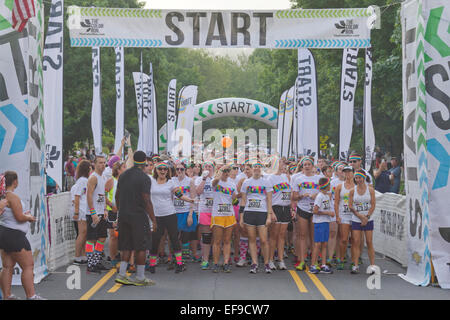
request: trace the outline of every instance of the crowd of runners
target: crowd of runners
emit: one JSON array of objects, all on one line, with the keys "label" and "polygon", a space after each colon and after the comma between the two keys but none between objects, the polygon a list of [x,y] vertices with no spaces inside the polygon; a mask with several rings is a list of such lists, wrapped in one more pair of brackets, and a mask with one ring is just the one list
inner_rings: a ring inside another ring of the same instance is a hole
[{"label": "crowd of runners", "polygon": [[[312,157],[272,159],[270,163],[262,163],[258,158],[246,160],[238,165],[236,157],[227,161],[207,161],[196,163],[183,158],[173,158],[166,155],[147,156],[142,150],[134,152],[128,147],[127,161],[121,161],[119,155],[97,155],[93,162],[83,159],[76,164],[75,182],[71,189],[73,218],[77,234],[74,264],[86,265],[88,273],[98,273],[115,267],[119,271],[115,282],[133,285],[151,285],[155,283],[144,275],[145,270],[151,273],[160,272],[158,266],[164,265],[176,273],[182,273],[187,267],[229,273],[235,268],[248,268],[250,273],[264,272],[269,274],[277,270],[287,270],[285,261],[291,254],[296,270],[314,273],[333,273],[333,269],[348,270],[353,274],[359,273],[359,266],[362,262],[361,253],[365,242],[370,262],[366,272],[374,272],[373,221],[371,217],[375,208],[375,196],[371,174],[361,168],[362,158],[357,154],[351,154],[347,162],[319,159],[316,164]],[[18,238],[18,234],[6,234],[17,225],[12,210],[20,211],[19,203],[11,209],[0,201],[1,236]],[[4,296],[10,296],[10,282],[4,266],[1,279]],[[13,260],[7,252],[16,249],[2,246],[2,262]],[[6,197],[12,199],[13,187],[15,182],[7,181]],[[24,237],[19,243],[24,243],[21,249],[28,250]],[[105,244],[108,237],[109,251],[105,256]],[[17,177],[9,173],[6,180]],[[26,223],[32,218],[20,217]]]}]

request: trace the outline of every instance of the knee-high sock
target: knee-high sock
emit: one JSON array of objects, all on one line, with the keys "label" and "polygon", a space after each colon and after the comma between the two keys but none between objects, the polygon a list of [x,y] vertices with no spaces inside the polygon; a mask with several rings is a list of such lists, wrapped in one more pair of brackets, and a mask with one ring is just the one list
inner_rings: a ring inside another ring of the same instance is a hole
[{"label": "knee-high sock", "polygon": [[104,247],[104,243],[99,241],[97,241],[95,246],[94,257],[94,264],[96,265],[100,262],[102,253],[103,253]]},{"label": "knee-high sock", "polygon": [[240,259],[245,261],[248,250],[249,245],[248,243],[248,239],[243,237],[241,237],[240,240]]},{"label": "knee-high sock", "polygon": [[93,262],[94,246],[94,242],[90,241],[86,241],[85,250],[88,262],[88,266],[89,268],[96,264]]}]

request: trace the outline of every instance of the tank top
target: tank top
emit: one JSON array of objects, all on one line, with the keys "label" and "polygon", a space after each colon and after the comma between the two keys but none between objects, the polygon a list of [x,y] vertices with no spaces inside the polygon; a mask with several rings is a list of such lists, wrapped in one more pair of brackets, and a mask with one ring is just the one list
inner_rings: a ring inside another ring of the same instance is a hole
[{"label": "tank top", "polygon": [[[109,191],[106,193],[108,199],[115,207],[116,203],[115,198],[117,186],[118,180],[117,178],[113,177],[113,188]],[[106,205],[108,211],[111,211],[112,209],[110,206]]]},{"label": "tank top", "polygon": [[[355,210],[360,214],[366,216],[368,215],[368,212],[371,205],[371,198],[368,185],[366,185],[366,190],[364,194],[363,195],[359,195],[357,191],[357,187],[354,188],[353,205]],[[352,221],[359,223],[361,223],[361,221],[357,216],[353,214],[352,219]]]},{"label": "tank top", "polygon": [[339,211],[339,215],[341,216],[350,217],[353,215],[351,211],[350,212],[348,204],[349,200],[349,194],[351,190],[352,189],[349,189],[345,188],[345,182],[340,185],[342,185],[340,193]]},{"label": "tank top", "polygon": [[[24,222],[18,222],[14,216],[12,209],[8,207],[5,207],[5,209],[2,215],[0,215],[0,225],[1,225],[8,228],[21,231],[25,233],[25,234],[28,232],[29,228],[29,223],[28,221]],[[24,208],[24,203],[21,199],[22,208]]]},{"label": "tank top", "polygon": [[[95,172],[93,174],[97,179],[97,184],[94,190],[93,197],[93,202],[94,210],[95,208],[97,214],[104,214],[105,206],[105,181],[104,177],[99,175]],[[88,211],[89,213],[89,209],[88,207]]]}]

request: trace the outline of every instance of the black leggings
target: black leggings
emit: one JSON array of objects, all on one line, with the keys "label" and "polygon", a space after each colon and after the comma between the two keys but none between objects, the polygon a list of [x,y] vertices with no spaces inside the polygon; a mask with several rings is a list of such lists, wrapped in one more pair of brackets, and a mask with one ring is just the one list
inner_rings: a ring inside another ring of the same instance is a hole
[{"label": "black leggings", "polygon": [[178,234],[177,215],[173,213],[172,215],[160,217],[156,217],[157,227],[156,231],[152,233],[152,249],[150,253],[152,255],[157,255],[161,239],[164,234],[164,231],[167,230],[170,241],[174,252],[181,251],[181,246],[178,238]]}]

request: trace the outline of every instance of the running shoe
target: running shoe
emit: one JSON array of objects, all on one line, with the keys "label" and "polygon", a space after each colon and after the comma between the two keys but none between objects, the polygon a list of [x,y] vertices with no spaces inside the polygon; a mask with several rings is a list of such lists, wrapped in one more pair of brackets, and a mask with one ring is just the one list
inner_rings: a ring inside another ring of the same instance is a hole
[{"label": "running shoe", "polygon": [[200,262],[202,261],[201,256],[192,255],[192,262]]},{"label": "running shoe", "polygon": [[337,264],[337,270],[344,270],[344,266],[345,267],[343,262],[341,262]]},{"label": "running shoe", "polygon": [[125,285],[132,285],[133,283],[133,281],[127,276],[123,276],[119,274],[118,274],[115,280],[115,282]]},{"label": "running shoe", "polygon": [[358,262],[359,265],[362,265],[363,263],[362,259],[363,258],[359,257]]},{"label": "running shoe", "polygon": [[132,282],[133,285],[138,286],[151,286],[157,284],[152,280],[147,278],[141,279],[137,279],[136,277]]},{"label": "running shoe", "polygon": [[320,269],[315,266],[316,265],[312,265],[309,269],[309,272],[313,274],[317,274],[320,273]]},{"label": "running shoe", "polygon": [[272,270],[269,264],[266,264],[265,267],[265,272],[268,273],[272,273]]},{"label": "running shoe", "polygon": [[5,300],[21,300],[20,298],[13,294],[9,295],[11,296],[5,297],[4,301]]},{"label": "running shoe", "polygon": [[258,270],[257,264],[252,264],[250,268],[250,273],[254,273],[255,275],[257,272],[257,268]]},{"label": "running shoe", "polygon": [[35,295],[29,298],[26,299],[28,300],[48,300],[36,294]]},{"label": "running shoe", "polygon": [[185,265],[183,264],[176,264],[175,271],[175,273],[179,273],[185,271],[186,269]]},{"label": "running shoe", "polygon": [[269,264],[268,265],[271,270],[276,270],[276,267],[273,261],[269,261]]},{"label": "running shoe", "polygon": [[95,264],[94,266],[89,267],[88,266],[86,270],[88,274],[91,273],[96,273],[100,274],[101,272],[100,268],[99,270],[98,268]]},{"label": "running shoe", "polygon": [[322,265],[320,269],[320,273],[330,274],[333,273],[331,269],[328,265]]},{"label": "running shoe", "polygon": [[327,259],[326,264],[329,268],[330,267],[332,266],[332,260],[331,259]]},{"label": "running shoe", "polygon": [[214,264],[213,268],[213,272],[215,273],[219,273],[219,265],[218,264]]},{"label": "running shoe", "polygon": [[236,265],[238,267],[243,267],[247,265],[249,263],[244,259],[240,259]]},{"label": "running shoe", "polygon": [[79,260],[75,259],[73,262],[73,264],[78,265],[87,265],[87,260]]},{"label": "running shoe", "polygon": [[223,271],[226,273],[231,273],[231,268],[229,264],[224,264],[223,267]]},{"label": "running shoe", "polygon": [[113,268],[110,266],[106,265],[102,262],[99,262],[96,266],[98,269],[102,271],[102,270],[107,271],[111,270]]},{"label": "running shoe", "polygon": [[300,271],[304,271],[305,269],[305,262],[301,262],[295,267],[296,269],[296,270]]},{"label": "running shoe", "polygon": [[208,270],[210,269],[209,264],[209,262],[207,261],[203,261],[201,264],[201,269],[204,270]]},{"label": "running shoe", "polygon": [[352,274],[359,274],[359,266],[352,266],[351,273]]},{"label": "running shoe", "polygon": [[280,261],[278,267],[279,270],[287,270],[287,268],[284,262],[285,261]]}]

